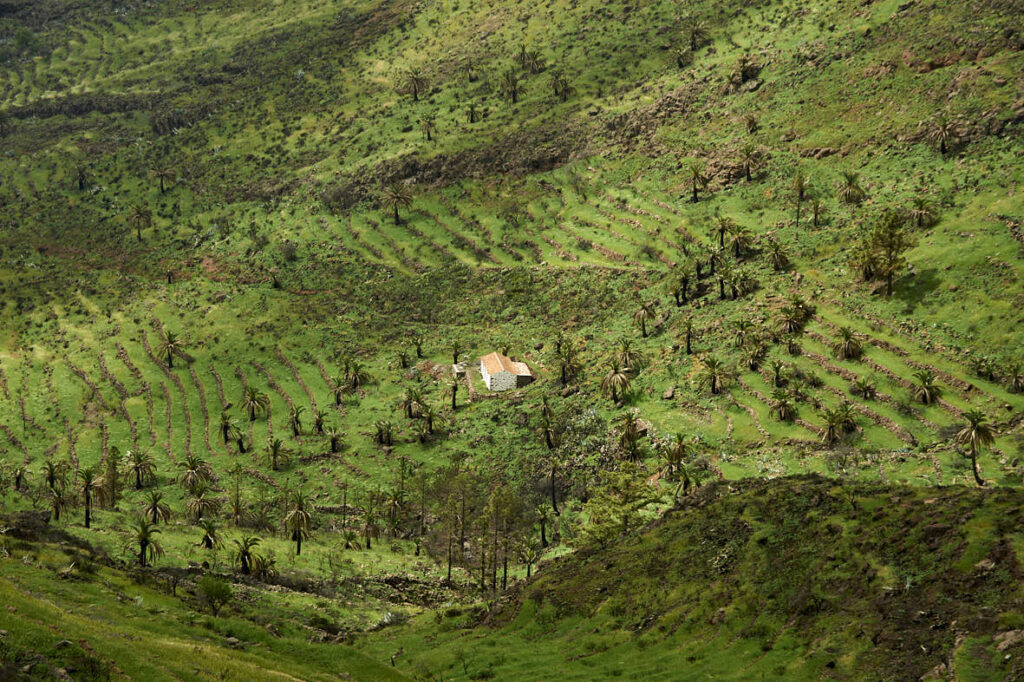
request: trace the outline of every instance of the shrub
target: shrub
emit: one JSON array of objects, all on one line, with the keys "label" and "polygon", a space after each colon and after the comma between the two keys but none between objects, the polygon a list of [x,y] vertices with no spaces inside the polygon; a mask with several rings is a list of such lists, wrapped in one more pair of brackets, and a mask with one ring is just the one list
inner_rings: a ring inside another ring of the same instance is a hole
[{"label": "shrub", "polygon": [[201,600],[210,608],[214,618],[218,615],[220,609],[231,600],[233,595],[230,584],[223,580],[210,575],[206,575],[201,578],[197,584],[197,590]]}]

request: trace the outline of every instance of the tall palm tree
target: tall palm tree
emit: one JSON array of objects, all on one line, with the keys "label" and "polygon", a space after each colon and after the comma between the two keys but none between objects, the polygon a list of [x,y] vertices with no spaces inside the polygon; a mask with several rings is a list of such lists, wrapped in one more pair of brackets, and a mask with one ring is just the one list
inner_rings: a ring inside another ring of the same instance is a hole
[{"label": "tall palm tree", "polygon": [[451,408],[453,412],[457,409],[457,396],[460,385],[460,380],[458,376],[453,375],[445,389],[444,396],[451,396]]},{"label": "tall palm tree", "polygon": [[421,417],[426,424],[427,428],[427,433],[433,435],[435,422],[441,422],[444,418],[431,404],[425,404],[422,410]]},{"label": "tall palm tree", "polygon": [[583,365],[577,347],[572,343],[568,341],[562,344],[558,352],[558,360],[561,384],[565,386],[579,378],[583,369]]},{"label": "tall palm tree", "polygon": [[453,360],[453,365],[458,364],[460,355],[464,352],[465,349],[460,341],[456,339],[452,341],[451,345],[451,349]]},{"label": "tall palm tree", "polygon": [[850,328],[846,327],[842,327],[838,329],[839,338],[834,347],[837,355],[840,360],[854,360],[859,358],[863,351],[861,342]]},{"label": "tall palm tree", "polygon": [[420,126],[428,142],[433,140],[432,134],[437,132],[437,126],[434,117],[429,115],[420,120]]},{"label": "tall palm tree", "polygon": [[136,450],[134,451],[128,451],[126,459],[129,474],[134,476],[136,490],[141,490],[147,482],[152,480],[155,476],[155,464],[151,455],[144,451]]},{"label": "tall palm tree", "polygon": [[350,389],[354,391],[367,384],[372,381],[372,376],[359,361],[353,360],[349,365],[347,376],[348,376],[348,385]]},{"label": "tall palm tree", "polygon": [[821,198],[815,197],[811,199],[812,225],[816,228],[819,226],[821,217],[825,212],[826,207],[824,202]]},{"label": "tall palm tree", "polygon": [[218,536],[219,527],[215,521],[211,519],[207,519],[200,522],[199,526],[202,532],[202,535],[197,545],[208,550],[212,550],[220,546],[221,542],[219,535]]},{"label": "tall palm tree", "polygon": [[311,532],[312,518],[307,508],[308,504],[305,496],[300,492],[295,492],[291,497],[289,509],[283,521],[284,527],[289,533],[291,540],[296,543],[296,556],[301,554],[302,540],[308,538]]},{"label": "tall palm tree", "polygon": [[634,314],[633,317],[634,324],[640,327],[643,339],[647,337],[647,322],[653,318],[655,308],[653,303],[649,302],[644,302]]},{"label": "tall palm tree", "polygon": [[757,168],[760,163],[760,153],[755,144],[747,142],[740,151],[740,163],[743,169],[746,181],[749,183],[752,179],[752,172]]},{"label": "tall palm tree", "polygon": [[258,562],[259,556],[254,550],[261,542],[261,538],[254,536],[244,536],[233,541],[234,547],[232,560],[234,564],[243,575],[250,575],[254,571]]},{"label": "tall palm tree", "polygon": [[152,226],[152,213],[149,209],[139,205],[135,205],[130,210],[126,218],[127,224],[136,231],[138,241],[142,242],[141,230]]},{"label": "tall palm tree", "polygon": [[182,470],[179,480],[181,485],[187,490],[192,491],[201,484],[213,481],[214,473],[210,464],[195,454],[190,454],[178,465]]},{"label": "tall palm tree", "polygon": [[840,405],[835,408],[835,412],[838,416],[841,428],[844,433],[851,433],[857,430],[857,425],[855,417],[855,413],[851,404],[844,400]]},{"label": "tall palm tree", "polygon": [[726,383],[732,374],[723,361],[712,355],[703,358],[703,367],[700,375],[701,381],[710,391],[714,395],[720,394],[724,388]]},{"label": "tall palm tree", "polygon": [[852,171],[842,171],[843,179],[840,184],[840,188],[838,194],[838,198],[844,203],[852,205],[861,204],[867,197],[867,193],[861,185],[859,173]]},{"label": "tall palm tree", "polygon": [[726,237],[733,229],[735,225],[735,220],[728,216],[716,214],[714,218],[714,232],[720,249],[724,249]]},{"label": "tall palm tree", "polygon": [[52,490],[65,487],[67,480],[67,464],[64,462],[56,462],[52,460],[47,460],[42,466],[41,473],[48,488]]},{"label": "tall palm tree", "polygon": [[249,422],[255,421],[257,414],[266,412],[270,404],[269,397],[250,385],[244,390],[241,406],[248,412]]},{"label": "tall palm tree", "polygon": [[627,338],[621,338],[618,353],[618,361],[625,371],[634,373],[642,369],[646,363],[646,359],[642,351],[635,349],[631,340]]},{"label": "tall palm tree", "polygon": [[522,86],[518,74],[515,70],[510,68],[502,76],[499,86],[502,96],[513,104],[516,104],[522,92]]},{"label": "tall palm tree", "polygon": [[297,437],[301,434],[302,428],[302,416],[305,411],[305,407],[292,405],[289,410],[289,422],[293,435]]},{"label": "tall palm tree", "polygon": [[173,369],[173,358],[175,354],[180,353],[185,346],[185,340],[174,332],[165,329],[160,344],[161,352],[166,356],[168,367]]},{"label": "tall palm tree", "polygon": [[773,358],[766,364],[772,381],[773,387],[777,389],[785,387],[788,381],[788,365],[778,358]]},{"label": "tall palm tree", "polygon": [[753,239],[749,228],[736,224],[732,229],[729,236],[729,243],[733,251],[733,255],[735,259],[740,260],[744,251],[752,245]]},{"label": "tall palm tree", "polygon": [[782,245],[776,239],[768,242],[767,248],[768,250],[768,259],[773,268],[777,272],[781,272],[785,270],[789,267],[789,259]]},{"label": "tall palm tree", "polygon": [[981,478],[977,463],[977,455],[979,450],[984,447],[989,446],[995,441],[995,431],[988,422],[984,414],[976,410],[970,410],[963,415],[967,423],[955,436],[955,442],[966,449],[972,463],[972,472],[978,486],[984,486],[986,482]]},{"label": "tall palm tree", "polygon": [[601,391],[610,395],[614,404],[619,401],[619,394],[628,392],[631,382],[628,373],[623,370],[618,359],[614,359],[607,364],[608,371],[601,380]]},{"label": "tall palm tree", "polygon": [[550,78],[550,83],[554,96],[565,103],[573,90],[572,84],[562,71],[555,71]]},{"label": "tall palm tree", "polygon": [[908,217],[913,221],[916,228],[920,229],[925,226],[930,226],[936,221],[938,214],[935,204],[928,196],[917,196],[912,199],[911,207],[908,212]]},{"label": "tall palm tree", "polygon": [[317,408],[313,413],[313,433],[317,435],[324,435],[324,431],[326,423],[326,414]]},{"label": "tall palm tree", "polygon": [[163,555],[163,550],[155,536],[161,532],[144,517],[140,517],[134,520],[132,528],[133,538],[139,549],[138,556],[140,566],[146,567],[148,562],[152,561],[156,558]]},{"label": "tall palm tree", "polygon": [[385,206],[393,211],[394,225],[400,224],[400,209],[411,207],[413,199],[412,192],[408,185],[396,182],[392,182],[382,189],[382,200]]},{"label": "tall palm tree", "polygon": [[917,384],[913,386],[912,391],[913,398],[926,405],[934,403],[941,395],[941,389],[936,383],[934,373],[929,370],[922,370],[914,373],[914,376],[917,380]]},{"label": "tall palm tree", "polygon": [[929,140],[939,145],[941,154],[945,157],[949,146],[955,144],[959,137],[959,128],[956,123],[948,118],[944,115],[940,115],[935,120],[928,131],[927,136]]},{"label": "tall palm tree", "polygon": [[267,460],[270,464],[273,471],[278,471],[281,465],[287,463],[290,455],[290,451],[285,445],[281,439],[269,439],[265,451],[265,455]]},{"label": "tall palm tree", "polygon": [[50,501],[52,516],[54,522],[58,522],[63,512],[71,505],[66,488],[62,484],[55,487],[48,487],[47,490]]},{"label": "tall palm tree", "polygon": [[696,334],[696,329],[695,324],[692,318],[688,317],[682,322],[681,329],[681,333],[684,339],[685,351],[687,355],[692,355],[692,341]]},{"label": "tall palm tree", "polygon": [[706,175],[707,167],[706,162],[698,159],[694,159],[689,162],[687,166],[687,171],[692,187],[692,192],[691,203],[697,203],[699,199],[698,192],[707,188],[710,182],[710,178]]},{"label": "tall palm tree", "polygon": [[161,166],[150,169],[150,176],[159,181],[160,193],[164,194],[166,190],[166,183],[173,183],[176,178],[176,172],[171,166]]},{"label": "tall palm tree", "polygon": [[1009,390],[1014,393],[1024,392],[1024,363],[1019,361],[1015,361],[1008,366],[1006,374],[1006,383]]},{"label": "tall palm tree", "polygon": [[414,101],[418,101],[420,93],[427,87],[427,81],[420,70],[414,67],[409,67],[405,72],[403,76],[405,86],[411,91]]},{"label": "tall palm tree", "polygon": [[157,490],[151,490],[148,495],[143,505],[142,511],[144,516],[149,519],[154,526],[160,521],[167,522],[171,517],[172,513],[171,509],[167,504],[163,502],[163,493]]},{"label": "tall palm tree", "polygon": [[101,490],[102,484],[96,472],[93,468],[88,468],[80,471],[80,479],[79,483],[81,488],[84,506],[84,523],[86,528],[91,528],[91,516],[93,495]]}]

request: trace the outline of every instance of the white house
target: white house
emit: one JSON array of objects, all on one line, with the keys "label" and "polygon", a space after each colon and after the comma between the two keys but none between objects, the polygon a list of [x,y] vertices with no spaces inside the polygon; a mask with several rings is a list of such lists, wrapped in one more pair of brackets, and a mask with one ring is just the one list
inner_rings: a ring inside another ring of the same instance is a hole
[{"label": "white house", "polygon": [[503,391],[525,386],[533,381],[533,376],[529,368],[525,363],[515,362],[500,353],[494,352],[481,358],[480,367],[481,374],[488,389],[494,391]]}]

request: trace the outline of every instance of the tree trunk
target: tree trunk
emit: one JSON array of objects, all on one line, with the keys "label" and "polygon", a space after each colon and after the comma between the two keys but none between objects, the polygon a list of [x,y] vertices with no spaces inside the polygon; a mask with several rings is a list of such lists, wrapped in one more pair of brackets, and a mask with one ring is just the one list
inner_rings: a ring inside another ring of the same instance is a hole
[{"label": "tree trunk", "polygon": [[977,464],[976,451],[972,448],[971,452],[972,472],[977,485],[981,487],[985,486],[985,481],[981,478]]},{"label": "tree trunk", "polygon": [[697,183],[694,179],[692,187],[692,196],[691,203],[698,203],[698,196]]},{"label": "tree trunk", "polygon": [[559,516],[560,514],[557,506],[556,495],[556,468],[554,464],[552,464],[551,475],[551,499],[554,515]]},{"label": "tree trunk", "polygon": [[691,340],[692,342],[692,336],[691,332],[687,331],[685,338],[686,350],[687,355],[691,355],[692,353]]},{"label": "tree trunk", "polygon": [[297,556],[301,555],[302,538],[301,533],[297,533],[295,538],[296,542],[296,554]]},{"label": "tree trunk", "polygon": [[140,542],[139,560],[142,567],[146,567],[146,549],[148,543],[144,542]]},{"label": "tree trunk", "polygon": [[87,529],[91,527],[91,501],[89,491],[85,491],[85,526]]},{"label": "tree trunk", "polygon": [[545,518],[542,516],[539,521],[540,525],[541,544],[542,548],[547,548],[548,544],[546,537],[546,527]]},{"label": "tree trunk", "polygon": [[446,580],[449,584],[451,582],[452,562],[452,545],[453,539],[452,534],[453,533],[449,532],[448,537],[447,560],[447,576]]}]

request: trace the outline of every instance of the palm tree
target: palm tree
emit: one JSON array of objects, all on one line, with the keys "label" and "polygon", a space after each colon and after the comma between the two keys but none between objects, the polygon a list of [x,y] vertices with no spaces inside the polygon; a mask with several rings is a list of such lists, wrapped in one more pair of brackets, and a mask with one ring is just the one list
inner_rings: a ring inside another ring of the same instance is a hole
[{"label": "palm tree", "polygon": [[423,346],[426,341],[425,337],[421,334],[417,333],[413,333],[411,339],[415,349],[417,359],[423,359]]},{"label": "palm tree", "polygon": [[618,359],[614,359],[607,364],[608,371],[602,379],[600,384],[602,392],[606,394],[610,394],[614,404],[619,401],[619,392],[623,393],[628,392],[631,383],[628,373],[622,370],[620,363]]},{"label": "palm tree", "polygon": [[825,213],[825,205],[823,200],[819,198],[811,198],[812,224],[815,228],[819,226],[821,216]]},{"label": "palm tree", "polygon": [[796,333],[802,329],[805,317],[802,311],[791,305],[786,305],[779,311],[778,326],[779,330],[783,333],[788,334]]},{"label": "palm tree", "polygon": [[394,426],[389,420],[379,420],[374,423],[375,431],[374,440],[378,445],[385,446],[391,446],[393,442]]},{"label": "palm tree", "polygon": [[622,366],[625,371],[634,373],[642,369],[646,362],[645,356],[641,351],[634,349],[631,339],[621,338],[618,354],[618,361]]},{"label": "palm tree", "polygon": [[666,474],[670,480],[676,479],[679,475],[687,458],[689,457],[691,449],[689,444],[686,440],[683,433],[679,432],[663,449],[663,452],[666,464]]},{"label": "palm tree", "polygon": [[290,450],[286,447],[281,439],[269,439],[265,451],[266,458],[271,465],[272,471],[278,471],[280,466],[288,461],[290,454]]},{"label": "palm tree", "polygon": [[967,456],[971,458],[973,475],[978,486],[984,486],[986,482],[981,478],[977,463],[977,454],[981,448],[991,445],[995,438],[995,432],[991,425],[987,423],[986,415],[976,410],[971,410],[963,414],[968,423],[955,435],[954,441],[959,445],[967,449]]},{"label": "palm tree", "polygon": [[915,373],[914,376],[918,382],[912,389],[913,398],[926,405],[934,403],[941,395],[941,388],[935,382],[935,377],[934,373],[928,370],[922,370]]},{"label": "palm tree", "polygon": [[421,392],[417,389],[411,387],[406,389],[403,399],[399,404],[399,408],[404,412],[406,417],[410,419],[418,418],[421,414],[425,404]]},{"label": "palm tree", "polygon": [[427,434],[433,435],[435,422],[442,422],[444,418],[433,406],[426,404],[422,410],[421,417],[427,425]]},{"label": "palm tree", "polygon": [[80,483],[84,505],[84,523],[86,528],[91,528],[91,515],[93,494],[102,489],[102,484],[96,472],[93,468],[88,468],[80,471]]},{"label": "palm tree", "polygon": [[305,407],[292,405],[289,410],[289,424],[294,436],[297,437],[301,434],[302,428],[302,415],[305,411]]},{"label": "palm tree", "polygon": [[1010,364],[1007,370],[1006,383],[1009,390],[1014,393],[1024,392],[1024,363],[1017,361]]},{"label": "palm tree", "polygon": [[871,400],[875,398],[877,394],[877,387],[868,377],[858,378],[854,383],[851,390],[855,394],[866,400]]},{"label": "palm tree", "polygon": [[295,492],[291,499],[290,508],[283,521],[285,529],[289,532],[291,540],[296,543],[296,555],[301,555],[301,547],[303,539],[308,538],[311,532],[311,514],[306,510],[307,502],[305,496],[300,492]]},{"label": "palm tree", "polygon": [[372,381],[372,377],[370,374],[359,361],[353,360],[350,364],[348,370],[348,384],[351,390],[357,390],[364,385]]},{"label": "palm tree", "polygon": [[152,480],[155,474],[155,466],[154,461],[151,455],[144,451],[128,451],[127,455],[128,469],[129,473],[135,477],[135,486],[136,490],[141,490],[144,486],[146,482]]},{"label": "palm tree", "polygon": [[564,102],[566,102],[573,89],[569,79],[560,71],[556,71],[551,76],[550,83],[554,96]]},{"label": "palm tree", "polygon": [[466,109],[467,118],[469,123],[472,124],[476,122],[480,119],[480,113],[476,103],[472,101]]},{"label": "palm tree", "polygon": [[749,142],[740,150],[740,163],[743,169],[746,181],[751,183],[752,177],[752,171],[756,169],[760,162],[760,152],[754,144]]},{"label": "palm tree", "polygon": [[413,199],[412,192],[408,185],[396,182],[392,182],[382,189],[382,200],[385,206],[391,209],[393,212],[394,225],[400,224],[400,210],[411,206]]},{"label": "palm tree", "polygon": [[313,413],[313,433],[317,435],[324,435],[325,424],[326,420],[326,414],[317,408]]},{"label": "palm tree", "polygon": [[134,537],[134,542],[138,545],[139,551],[138,555],[140,566],[147,567],[147,561],[151,561],[158,557],[163,555],[163,549],[155,538],[155,535],[161,532],[144,517],[139,517],[134,521],[132,529]]},{"label": "palm tree", "polygon": [[710,35],[708,25],[703,19],[698,16],[690,14],[682,18],[682,34],[684,38],[689,45],[691,51],[696,51],[710,40]]},{"label": "palm tree", "polygon": [[425,116],[420,122],[420,126],[428,142],[433,141],[432,134],[436,132],[437,128],[435,120],[433,116]]},{"label": "palm tree", "polygon": [[216,513],[222,501],[209,495],[210,490],[207,482],[202,482],[195,487],[192,491],[192,495],[186,503],[186,512],[191,518],[193,523],[198,523],[206,516]]},{"label": "palm tree", "polygon": [[55,462],[52,460],[47,460],[44,464],[40,473],[43,475],[45,483],[50,490],[55,490],[59,487],[62,488],[66,485],[67,479],[67,464],[64,462]]},{"label": "palm tree", "polygon": [[502,96],[510,101],[513,105],[517,103],[519,97],[522,92],[522,87],[520,82],[518,73],[514,69],[510,68],[503,75],[499,85]]},{"label": "palm tree", "polygon": [[671,282],[671,292],[675,300],[676,306],[679,307],[688,302],[688,293],[690,282],[694,275],[692,266],[688,264],[679,266]]},{"label": "palm tree", "polygon": [[165,330],[160,344],[161,352],[166,356],[168,367],[173,369],[173,356],[181,352],[185,345],[185,341],[174,332]]},{"label": "palm tree", "polygon": [[634,313],[633,318],[634,324],[640,327],[643,339],[647,337],[647,322],[654,317],[654,304],[650,302],[647,302],[642,304],[640,308]]},{"label": "palm tree", "polygon": [[724,388],[726,382],[730,378],[731,373],[723,361],[712,355],[703,358],[703,366],[700,377],[701,383],[709,388],[710,392],[714,395],[718,395]]},{"label": "palm tree", "polygon": [[340,448],[340,442],[344,434],[336,426],[327,426],[324,430],[324,435],[326,435],[329,441],[329,449],[332,454],[337,453]]},{"label": "palm tree", "polygon": [[736,223],[731,230],[729,242],[733,250],[733,257],[738,260],[741,259],[742,254],[745,249],[749,248],[752,243],[752,237],[749,229]]},{"label": "palm tree", "polygon": [[809,177],[799,169],[795,171],[793,178],[792,186],[796,208],[796,227],[799,227],[800,213],[802,204],[805,198],[809,188]]},{"label": "palm tree", "polygon": [[570,342],[564,342],[558,351],[558,359],[561,385],[565,386],[569,383],[577,379],[582,374],[583,365],[576,346]]},{"label": "palm tree", "polygon": [[772,358],[767,364],[773,387],[777,389],[785,387],[788,381],[788,366],[784,362],[777,358]]},{"label": "palm tree", "polygon": [[214,520],[208,519],[202,521],[199,525],[202,532],[202,535],[197,545],[211,551],[222,544],[218,535],[219,528]]},{"label": "palm tree", "polygon": [[684,338],[685,350],[687,355],[692,355],[692,341],[696,333],[695,325],[693,319],[689,317],[682,322],[681,332]]},{"label": "palm tree", "polygon": [[179,481],[186,490],[193,491],[200,485],[212,481],[214,474],[212,467],[204,460],[197,455],[190,454],[178,465],[182,470]]},{"label": "palm tree", "polygon": [[151,490],[143,505],[142,512],[146,518],[151,519],[151,523],[155,526],[160,521],[167,522],[171,517],[171,508],[163,502],[163,493],[157,490]]},{"label": "palm tree", "polygon": [[792,401],[791,396],[785,391],[781,389],[776,389],[772,394],[771,414],[781,421],[791,421],[796,417],[797,411],[795,406]]},{"label": "palm tree", "polygon": [[825,410],[822,415],[825,422],[822,434],[822,442],[826,445],[831,445],[839,440],[844,430],[843,424],[844,420],[843,416],[838,411],[832,410]]},{"label": "palm tree", "polygon": [[152,168],[150,171],[150,176],[159,181],[160,189],[160,193],[164,194],[166,190],[166,183],[174,183],[176,176],[176,172],[172,167],[166,166]]},{"label": "palm tree", "polygon": [[704,190],[709,186],[710,178],[706,175],[707,163],[699,159],[695,159],[690,161],[687,167],[687,174],[689,175],[692,187],[692,194],[691,203],[697,203],[699,198],[698,193],[699,190]]},{"label": "palm tree", "polygon": [[138,241],[142,242],[141,230],[152,226],[152,214],[150,210],[140,205],[134,205],[126,217],[127,224],[136,231]]},{"label": "palm tree", "polygon": [[721,250],[725,248],[725,238],[733,229],[736,223],[731,217],[725,216],[720,214],[716,214],[714,220],[714,232],[718,242],[718,246]]},{"label": "palm tree", "polygon": [[256,567],[259,557],[254,550],[261,543],[261,538],[254,536],[244,536],[240,539],[234,540],[233,562],[238,568],[243,575],[250,575]]},{"label": "palm tree", "polygon": [[839,419],[841,427],[844,433],[851,433],[857,430],[857,426],[855,417],[855,413],[851,403],[844,401],[834,410]]},{"label": "palm tree", "polygon": [[861,203],[867,198],[867,194],[860,183],[860,174],[851,170],[842,172],[843,177],[838,194],[839,199],[844,203],[852,205],[856,205]]},{"label": "palm tree", "polygon": [[245,389],[242,400],[242,407],[248,412],[249,422],[255,421],[257,413],[265,413],[268,409],[270,404],[269,397],[264,393],[260,392],[253,387],[250,386]]},{"label": "palm tree", "polygon": [[427,86],[427,81],[418,68],[410,67],[404,72],[404,84],[413,94],[414,101],[418,101],[419,95]]},{"label": "palm tree", "polygon": [[839,338],[834,347],[839,360],[854,360],[859,358],[863,351],[861,343],[850,328],[846,327],[842,327],[838,330]]},{"label": "palm tree", "polygon": [[452,341],[451,345],[451,349],[453,360],[453,365],[458,364],[460,355],[465,351],[460,341],[456,339]]},{"label": "palm tree", "polygon": [[460,385],[460,381],[458,376],[453,375],[447,387],[445,388],[444,395],[451,397],[451,408],[453,412],[457,409],[457,395]]},{"label": "palm tree", "polygon": [[341,406],[344,395],[350,391],[350,389],[347,377],[335,376],[332,381],[333,385],[331,391],[335,401],[335,406]]},{"label": "palm tree", "polygon": [[47,488],[54,522],[59,521],[62,513],[70,506],[71,502],[68,498],[67,492],[64,486],[62,485],[55,487]]},{"label": "palm tree", "polygon": [[238,430],[237,422],[230,417],[226,409],[223,409],[220,418],[220,422],[218,427],[218,431],[222,437],[224,444],[227,445],[230,441],[234,439],[236,431]]},{"label": "palm tree", "polygon": [[908,217],[914,222],[916,228],[920,229],[925,226],[933,225],[937,218],[938,214],[935,204],[928,196],[915,196],[912,201],[911,207],[908,213]]},{"label": "palm tree", "polygon": [[959,128],[954,121],[949,119],[944,115],[940,115],[932,124],[927,134],[928,139],[934,143],[938,143],[940,148],[940,154],[945,156],[949,146],[955,144],[959,137]]},{"label": "palm tree", "polygon": [[781,244],[777,240],[768,241],[768,259],[773,268],[777,272],[781,272],[785,270],[789,267],[789,262],[788,257]]}]

